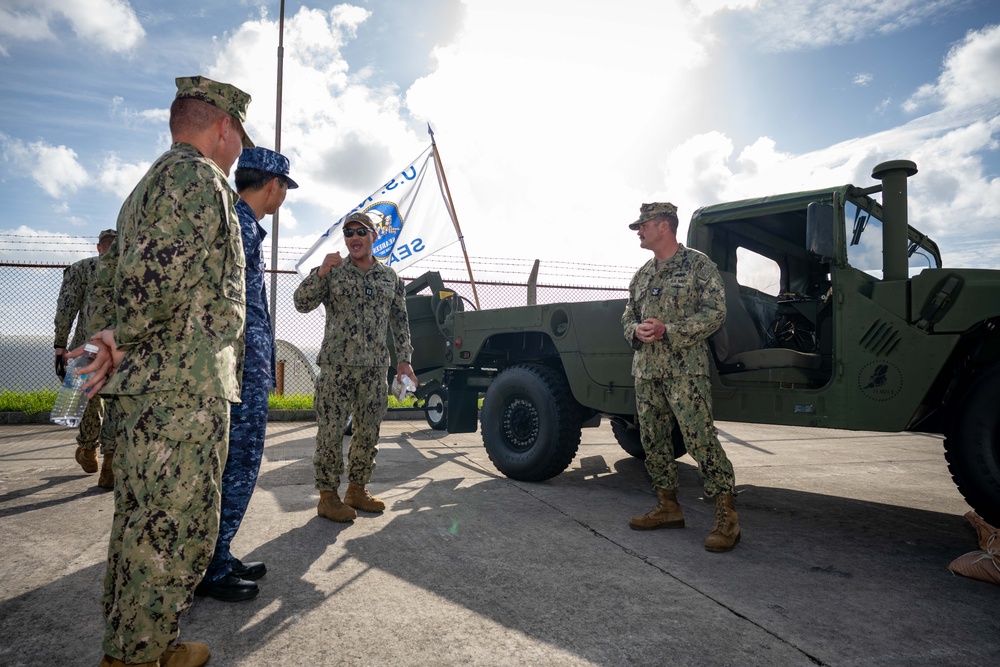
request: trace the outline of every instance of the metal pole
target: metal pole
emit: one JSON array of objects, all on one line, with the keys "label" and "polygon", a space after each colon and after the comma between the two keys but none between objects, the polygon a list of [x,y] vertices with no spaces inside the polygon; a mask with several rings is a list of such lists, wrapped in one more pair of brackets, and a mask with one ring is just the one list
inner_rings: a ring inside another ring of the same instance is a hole
[{"label": "metal pole", "polygon": [[[273,344],[276,345],[276,325],[278,250],[279,226],[279,211],[276,210],[272,215],[271,259],[270,302],[270,314]],[[285,6],[285,1],[281,0],[280,5],[279,32],[279,41],[277,51],[276,113],[275,130],[275,152],[281,152],[281,126],[283,71],[283,30]]]},{"label": "metal pole", "polygon": [[447,202],[456,232],[458,236],[463,253],[472,288],[475,305],[477,310],[480,309],[480,304],[464,239],[451,196],[447,180],[436,144],[433,131],[428,122],[428,132],[432,141],[432,149],[436,165],[444,186]]}]

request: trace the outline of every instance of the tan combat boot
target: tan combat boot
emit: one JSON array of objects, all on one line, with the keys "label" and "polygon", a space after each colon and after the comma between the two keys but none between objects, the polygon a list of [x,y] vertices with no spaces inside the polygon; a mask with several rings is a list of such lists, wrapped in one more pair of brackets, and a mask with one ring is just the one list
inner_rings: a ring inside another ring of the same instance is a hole
[{"label": "tan combat boot", "polygon": [[158,663],[160,667],[200,667],[206,664],[211,656],[209,648],[206,644],[197,642],[180,642],[171,645],[161,657]]},{"label": "tan combat boot", "polygon": [[378,513],[384,511],[385,507],[385,503],[380,499],[371,495],[367,490],[365,486],[352,483],[350,482],[343,501],[348,505],[356,509],[368,512]]},{"label": "tan combat boot", "polygon": [[98,487],[109,489],[114,489],[114,473],[112,467],[113,454],[105,454],[97,484]]},{"label": "tan combat boot", "polygon": [[95,449],[89,449],[78,446],[75,453],[75,459],[80,465],[84,472],[89,473],[93,473],[98,471],[98,466],[97,453]]},{"label": "tan combat boot", "polygon": [[716,519],[711,532],[707,538],[704,545],[706,550],[713,552],[726,552],[732,550],[741,537],[737,513],[734,508],[734,499],[731,493],[716,495]]},{"label": "tan combat boot", "polygon": [[649,530],[661,528],[683,528],[685,524],[682,511],[676,499],[676,490],[670,489],[657,489],[658,501],[657,507],[645,514],[631,517],[628,522],[631,528],[637,530]]},{"label": "tan combat boot", "polygon": [[353,520],[357,517],[356,511],[350,507],[342,503],[337,491],[329,490],[321,490],[321,496],[317,508],[318,515],[336,522],[349,522]]}]

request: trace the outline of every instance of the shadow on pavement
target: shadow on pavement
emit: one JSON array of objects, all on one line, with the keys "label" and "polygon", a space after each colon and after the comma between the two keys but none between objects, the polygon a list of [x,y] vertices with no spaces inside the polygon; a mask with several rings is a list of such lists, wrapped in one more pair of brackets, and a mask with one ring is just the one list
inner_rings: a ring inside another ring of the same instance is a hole
[{"label": "shadow on pavement", "polygon": [[[697,470],[689,459],[681,459],[679,496],[688,522],[685,530],[630,531],[625,520],[655,504],[643,463],[625,456],[610,462],[596,449],[582,448],[576,466],[562,475],[537,485],[512,481],[481,465],[482,457],[418,431],[384,439],[371,490],[390,501],[384,516],[362,516],[352,524],[335,524],[315,516],[316,493],[312,483],[312,437],[269,444],[257,494],[270,493],[276,508],[263,511],[255,520],[273,522],[271,536],[242,558],[267,562],[270,570],[257,600],[234,604],[199,598],[182,622],[182,638],[210,643],[214,665],[265,664],[254,655],[284,655],[276,664],[379,664],[386,645],[413,646],[412,661],[396,659],[396,664],[426,664],[436,645],[443,664],[455,664],[481,641],[489,646],[545,644],[577,661],[603,665],[819,664],[888,665],[996,664],[1000,648],[997,586],[953,576],[945,567],[953,558],[976,548],[974,533],[960,516],[790,489],[742,485],[737,500],[744,540],[729,554],[708,554],[701,546],[714,517],[714,504],[704,498]],[[104,564],[89,566],[0,603],[0,664],[97,664],[102,626],[99,603]],[[51,477],[42,484],[6,495],[6,501],[53,489],[73,477]],[[35,503],[39,506],[70,502],[84,494]]]}]

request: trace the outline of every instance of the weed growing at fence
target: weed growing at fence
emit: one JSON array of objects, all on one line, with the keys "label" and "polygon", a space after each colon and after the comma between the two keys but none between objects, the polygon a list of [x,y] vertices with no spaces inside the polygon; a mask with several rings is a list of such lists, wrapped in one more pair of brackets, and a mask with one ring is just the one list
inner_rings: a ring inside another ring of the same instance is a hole
[{"label": "weed growing at fence", "polygon": [[53,388],[34,391],[16,391],[0,390],[0,412],[21,412],[29,415],[50,411],[54,405],[57,392]]},{"label": "weed growing at fence", "polygon": [[[21,412],[27,414],[34,414],[51,411],[54,404],[57,392],[52,389],[47,389],[32,391],[13,391],[0,389],[0,412]],[[269,409],[276,410],[308,410],[313,408],[313,394],[290,394],[282,395],[270,394],[269,399]],[[414,407],[417,399],[413,397],[408,397],[401,403],[393,396],[389,396],[388,403],[388,408]]]},{"label": "weed growing at fence", "polygon": [[313,394],[283,394],[285,395],[269,394],[269,409],[278,410],[308,410],[313,408]]}]

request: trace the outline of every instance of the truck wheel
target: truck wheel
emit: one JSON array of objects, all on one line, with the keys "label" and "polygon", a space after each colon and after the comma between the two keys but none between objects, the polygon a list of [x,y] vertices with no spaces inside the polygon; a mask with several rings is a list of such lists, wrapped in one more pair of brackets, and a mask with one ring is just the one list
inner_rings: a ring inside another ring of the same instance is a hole
[{"label": "truck wheel", "polygon": [[973,383],[961,404],[963,405],[944,443],[948,467],[960,493],[980,516],[992,525],[1000,525],[1000,411],[996,410],[1000,398],[1000,365],[996,365],[981,374]]},{"label": "truck wheel", "polygon": [[508,477],[522,481],[542,481],[560,474],[574,460],[581,438],[581,410],[572,395],[566,380],[559,372],[541,365],[517,365],[504,370],[490,385],[485,395],[481,415],[481,431],[489,458],[499,471]]},{"label": "truck wheel", "polygon": [[447,430],[447,413],[446,390],[442,389],[437,389],[428,394],[425,400],[425,417],[428,424],[433,430]]},{"label": "truck wheel", "polygon": [[611,423],[612,431],[615,438],[618,443],[625,452],[634,457],[641,460],[645,460],[646,454],[641,442],[641,438],[639,429],[618,418],[612,418]]},{"label": "truck wheel", "polygon": [[[646,453],[641,443],[640,432],[638,428],[619,418],[613,418],[611,421],[612,431],[618,443],[626,453],[640,460],[645,460]],[[672,438],[675,460],[686,454],[686,447],[678,425],[676,423],[672,432]]]}]

